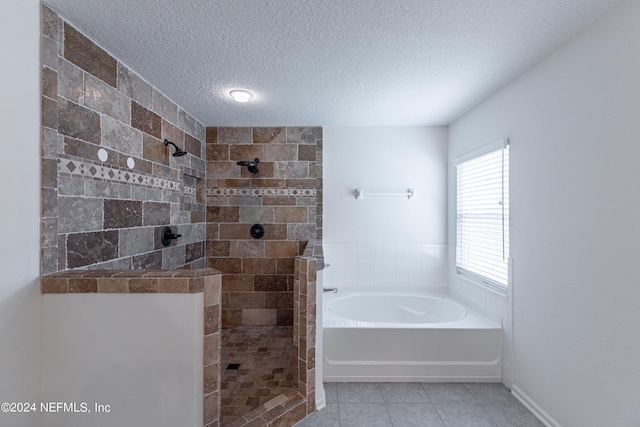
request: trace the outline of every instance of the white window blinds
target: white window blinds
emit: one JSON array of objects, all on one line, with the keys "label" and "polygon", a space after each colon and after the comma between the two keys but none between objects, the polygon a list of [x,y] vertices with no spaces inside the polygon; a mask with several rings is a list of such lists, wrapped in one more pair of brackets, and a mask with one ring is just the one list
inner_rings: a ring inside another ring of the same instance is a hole
[{"label": "white window blinds", "polygon": [[508,285],[509,231],[509,159],[508,140],[503,140],[500,148],[477,156],[461,162],[457,166],[457,233],[456,264],[457,272],[475,281],[479,281],[484,285],[503,292]]}]

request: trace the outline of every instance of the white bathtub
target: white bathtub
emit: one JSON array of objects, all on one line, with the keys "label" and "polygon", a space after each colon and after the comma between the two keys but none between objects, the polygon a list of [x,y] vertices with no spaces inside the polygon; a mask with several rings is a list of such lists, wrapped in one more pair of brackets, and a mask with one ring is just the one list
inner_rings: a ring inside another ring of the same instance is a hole
[{"label": "white bathtub", "polygon": [[341,289],[335,294],[323,293],[323,360],[324,380],[329,382],[344,381],[462,382],[472,381],[500,382],[501,377],[502,332],[500,327],[454,301],[443,297],[413,293],[360,292]]}]

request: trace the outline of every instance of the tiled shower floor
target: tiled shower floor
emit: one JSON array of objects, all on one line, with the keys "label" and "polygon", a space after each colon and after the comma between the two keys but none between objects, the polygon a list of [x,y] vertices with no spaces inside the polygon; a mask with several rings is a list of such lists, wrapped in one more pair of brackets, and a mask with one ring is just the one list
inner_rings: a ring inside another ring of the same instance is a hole
[{"label": "tiled shower floor", "polygon": [[221,387],[221,425],[227,425],[261,405],[279,395],[292,386],[293,372],[292,368],[293,346],[292,326],[234,326],[222,328],[221,359],[222,374]]}]

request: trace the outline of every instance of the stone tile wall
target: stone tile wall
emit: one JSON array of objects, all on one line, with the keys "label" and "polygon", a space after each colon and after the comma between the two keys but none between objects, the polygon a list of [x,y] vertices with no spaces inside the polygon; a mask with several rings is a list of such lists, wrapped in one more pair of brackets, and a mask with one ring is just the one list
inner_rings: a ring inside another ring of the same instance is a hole
[{"label": "stone tile wall", "polygon": [[221,297],[222,275],[218,275],[206,278],[204,292],[204,339],[203,346],[204,350],[203,365],[203,427],[220,427],[221,387],[221,356],[220,352],[221,334]]},{"label": "stone tile wall", "polygon": [[[205,127],[136,74],[93,42],[43,4],[41,38],[42,94],[42,275],[72,269],[154,269],[197,268],[205,266],[205,207],[204,200],[205,150]],[[169,224],[183,236],[166,248],[160,242],[160,229]],[[165,137],[190,153],[183,157],[171,157],[172,149],[163,145]],[[106,150],[107,160],[98,159],[98,149]]]},{"label": "stone tile wall", "polygon": [[[285,127],[265,128],[251,127],[225,128],[208,127],[206,143],[207,242],[206,246],[207,266],[223,272],[223,308],[222,317],[224,325],[293,325],[293,286],[294,258],[303,251],[307,241],[320,237],[322,228],[322,142],[322,129],[318,127]],[[237,161],[250,160],[260,158],[258,174],[249,173],[248,168],[237,165]],[[265,236],[259,240],[250,236],[250,226],[257,223],[264,224]]]},{"label": "stone tile wall", "polygon": [[[316,411],[315,398],[315,375],[316,325],[316,281],[318,264],[324,262],[311,255],[315,248],[309,248],[303,255],[295,258],[294,303],[294,351],[293,357],[294,379],[293,386],[306,400],[306,415]],[[311,247],[316,242],[310,242]]]}]

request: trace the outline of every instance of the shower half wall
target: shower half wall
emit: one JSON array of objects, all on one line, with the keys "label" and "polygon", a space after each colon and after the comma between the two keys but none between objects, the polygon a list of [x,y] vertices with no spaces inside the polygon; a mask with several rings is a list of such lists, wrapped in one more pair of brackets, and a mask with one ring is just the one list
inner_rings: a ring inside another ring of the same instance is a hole
[{"label": "shower half wall", "polygon": [[[302,254],[307,241],[322,238],[322,127],[207,127],[206,132],[206,155],[207,165],[206,182],[207,204],[206,210],[207,232],[206,250],[207,266],[223,272],[223,326],[253,325],[293,326],[293,288],[294,258]],[[249,232],[253,224],[263,224],[265,231],[264,237],[255,240]],[[238,165],[237,161],[252,161],[259,158],[258,173],[251,173],[247,167]]]}]

